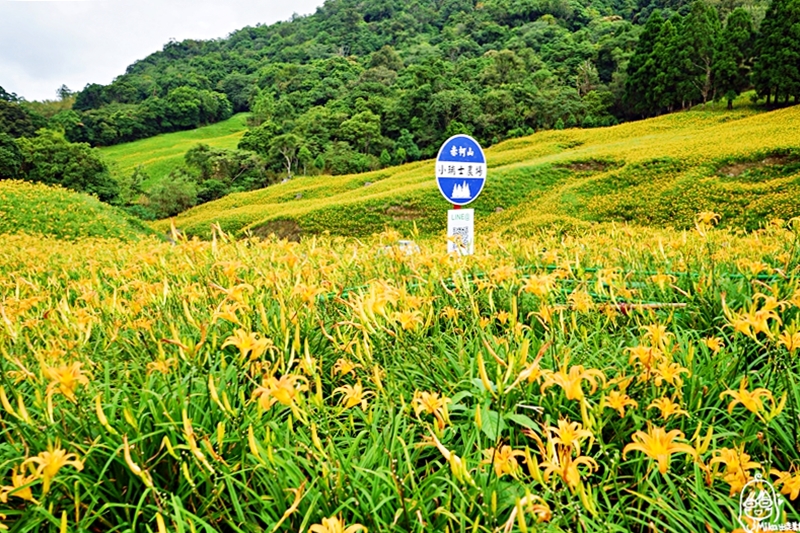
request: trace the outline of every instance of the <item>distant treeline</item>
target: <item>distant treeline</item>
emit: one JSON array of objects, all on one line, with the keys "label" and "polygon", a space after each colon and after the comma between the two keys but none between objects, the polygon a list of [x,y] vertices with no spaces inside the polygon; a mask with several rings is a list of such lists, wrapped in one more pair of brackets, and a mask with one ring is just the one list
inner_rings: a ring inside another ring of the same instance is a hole
[{"label": "distant treeline", "polygon": [[793,96],[795,104],[800,102],[800,0],[773,0],[757,32],[751,12],[743,8],[736,8],[723,22],[716,8],[702,1],[695,2],[687,14],[674,13],[670,16],[658,10],[654,11],[648,19],[628,67],[625,101],[629,110],[643,116],[650,116],[713,100],[726,99],[730,108],[734,99],[747,88],[754,87],[759,98],[764,98],[768,104],[772,102],[788,103]]},{"label": "distant treeline", "polygon": [[[696,0],[482,0],[328,0],[314,15],[266,26],[247,27],[221,40],[169,42],[163,50],[135,63],[109,85],[91,84],[75,94],[62,86],[58,105],[32,104],[0,89],[0,133],[6,133],[6,167],[24,171],[18,150],[12,159],[9,138],[32,137],[42,127],[63,131],[63,140],[104,146],[217,122],[243,110],[251,113],[251,127],[235,151],[220,151],[199,147],[187,155],[187,167],[167,180],[173,189],[160,196],[183,199],[151,209],[143,216],[156,216],[235,191],[261,187],[294,173],[354,173],[434,156],[441,143],[455,133],[469,133],[487,145],[542,129],[603,126],[680,109],[711,100],[729,100],[751,87],[768,103],[797,102],[800,91],[800,0]],[[139,171],[122,183],[120,196],[136,197],[138,184],[150,179]]]}]

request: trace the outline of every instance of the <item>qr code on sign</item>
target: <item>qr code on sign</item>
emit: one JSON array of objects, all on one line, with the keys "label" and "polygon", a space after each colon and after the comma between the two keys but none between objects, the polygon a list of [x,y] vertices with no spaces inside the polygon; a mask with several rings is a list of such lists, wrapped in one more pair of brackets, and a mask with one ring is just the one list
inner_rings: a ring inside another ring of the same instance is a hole
[{"label": "qr code on sign", "polygon": [[469,228],[462,226],[460,227],[452,227],[452,240],[456,245],[469,248],[470,242]]}]

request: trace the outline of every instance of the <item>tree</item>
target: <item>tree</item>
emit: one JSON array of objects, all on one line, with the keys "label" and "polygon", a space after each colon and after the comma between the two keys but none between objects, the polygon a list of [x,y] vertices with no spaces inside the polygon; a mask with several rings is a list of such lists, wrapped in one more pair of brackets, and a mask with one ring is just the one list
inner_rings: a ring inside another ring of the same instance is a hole
[{"label": "tree", "polygon": [[0,133],[5,133],[13,137],[29,136],[33,136],[38,129],[46,126],[46,119],[28,111],[19,104],[10,102],[0,99]]},{"label": "tree", "polygon": [[732,109],[734,99],[747,88],[750,82],[749,77],[752,64],[752,58],[754,43],[753,21],[749,11],[742,8],[737,8],[729,15],[725,27],[722,31],[716,48],[713,75],[717,99],[726,99],[728,109]]},{"label": "tree", "polygon": [[794,96],[796,102],[800,101],[800,0],[772,0],[760,28],[760,32],[756,42],[757,59],[753,68],[753,83],[759,97],[766,98],[768,105],[773,98],[776,104],[781,96],[787,103],[790,96]]},{"label": "tree", "polygon": [[681,24],[680,16],[676,15],[664,23],[657,39],[652,55],[656,74],[652,82],[651,93],[648,98],[651,113],[657,113],[665,109],[671,112],[678,105],[683,105],[683,95],[681,91],[684,74],[681,67],[681,51],[682,39],[677,31]]},{"label": "tree", "polygon": [[35,137],[16,140],[22,154],[21,173],[26,180],[65,187],[73,190],[97,195],[100,200],[107,202],[115,201],[119,193],[119,185],[111,176],[105,164],[95,149],[84,143],[69,143],[62,133],[49,130],[40,130]]},{"label": "tree", "polygon": [[272,93],[268,90],[260,90],[256,89],[256,92],[251,96],[250,105],[251,114],[248,120],[251,126],[258,126],[264,123],[272,120],[275,113],[275,102]]},{"label": "tree", "polygon": [[15,179],[19,176],[22,165],[22,154],[15,140],[9,135],[4,133],[0,133],[0,179]]},{"label": "tree", "polygon": [[304,145],[299,149],[298,154],[298,161],[303,167],[303,175],[307,175],[307,167],[310,162],[312,162],[313,158],[311,153],[307,146]]},{"label": "tree", "polygon": [[63,101],[68,99],[75,94],[66,84],[62,84],[57,90],[56,93],[59,99]]},{"label": "tree", "polygon": [[270,144],[277,133],[278,129],[277,125],[271,121],[266,121],[256,128],[248,130],[239,141],[238,145],[238,149],[252,151],[260,154],[265,157],[268,157]]},{"label": "tree", "polygon": [[174,216],[196,205],[198,197],[198,186],[185,172],[178,170],[170,173],[168,179],[160,181],[148,194],[147,202],[157,219]]},{"label": "tree", "polygon": [[388,150],[386,149],[385,149],[381,152],[380,157],[380,162],[382,167],[385,168],[390,166],[392,162],[392,158]]},{"label": "tree", "polygon": [[399,150],[403,149],[402,156],[402,162],[419,160],[421,156],[421,152],[414,140],[414,136],[406,129],[402,129],[396,144],[398,149],[398,155],[402,155]]},{"label": "tree", "polygon": [[656,60],[653,56],[654,50],[664,22],[663,16],[659,10],[655,10],[649,17],[640,37],[634,53],[628,64],[624,101],[631,110],[640,115],[652,115],[656,106],[653,100],[653,92],[656,74]]},{"label": "tree", "polygon": [[269,152],[270,158],[275,159],[279,157],[283,159],[285,166],[288,179],[292,179],[292,169],[295,164],[298,151],[302,145],[302,139],[296,135],[290,133],[281,135],[273,138],[269,145]]},{"label": "tree", "polygon": [[[720,23],[719,16],[715,8],[707,4],[702,0],[697,0],[691,5],[691,10],[684,20],[681,33],[685,41],[682,51],[682,63],[690,86],[694,88],[701,98],[704,104],[713,98],[713,86],[712,70],[714,59],[715,46],[720,30]],[[685,93],[681,95],[685,99]]]},{"label": "tree", "polygon": [[18,103],[20,99],[14,92],[9,93],[0,85],[0,101],[3,101],[13,103]]},{"label": "tree", "polygon": [[339,138],[354,145],[363,147],[363,154],[369,154],[370,145],[372,141],[381,135],[381,126],[380,117],[371,111],[364,111],[355,115],[350,119],[341,124],[338,134]]}]

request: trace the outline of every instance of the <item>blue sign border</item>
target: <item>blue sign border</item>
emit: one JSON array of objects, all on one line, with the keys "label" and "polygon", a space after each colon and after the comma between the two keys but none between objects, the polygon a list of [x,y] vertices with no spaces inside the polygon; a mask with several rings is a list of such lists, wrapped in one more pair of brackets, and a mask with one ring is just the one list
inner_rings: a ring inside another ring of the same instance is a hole
[{"label": "blue sign border", "polygon": [[442,178],[436,176],[437,187],[442,195],[450,205],[466,206],[476,200],[485,187],[488,170],[488,162],[482,147],[478,141],[469,135],[463,134],[457,134],[447,139],[442,145],[437,155],[435,165],[437,165],[441,162],[453,162],[451,161],[443,161],[441,158],[445,148],[452,140],[459,138],[464,138],[469,140],[474,143],[477,147],[484,164],[487,166],[487,170],[484,174],[480,188],[468,201],[460,202],[452,199],[443,191],[441,184],[441,179],[453,179],[451,178]]}]

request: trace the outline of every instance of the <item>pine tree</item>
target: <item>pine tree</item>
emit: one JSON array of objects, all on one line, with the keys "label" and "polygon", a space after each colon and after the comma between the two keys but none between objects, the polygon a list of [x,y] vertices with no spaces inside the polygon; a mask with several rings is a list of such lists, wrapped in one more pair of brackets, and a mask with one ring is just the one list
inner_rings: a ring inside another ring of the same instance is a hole
[{"label": "pine tree", "polygon": [[754,43],[753,20],[749,12],[743,8],[738,8],[730,14],[718,40],[714,59],[713,74],[717,99],[726,99],[728,103],[728,109],[733,109],[733,100],[750,85],[749,75],[752,65],[752,59]]},{"label": "pine tree", "polygon": [[671,112],[679,101],[678,84],[680,80],[680,75],[677,61],[678,57],[676,50],[680,44],[676,24],[680,24],[680,17],[676,16],[664,23],[660,32],[653,51],[656,72],[651,102],[654,111],[666,110]]},{"label": "pine tree", "polygon": [[650,115],[655,112],[652,97],[656,74],[656,62],[653,54],[656,43],[664,22],[663,16],[659,10],[654,10],[647,22],[641,34],[635,51],[628,64],[628,77],[626,83],[624,101],[632,112],[642,115]]},{"label": "pine tree", "polygon": [[768,9],[756,41],[756,49],[758,57],[753,69],[753,83],[759,97],[766,98],[768,105],[772,101],[777,103],[781,97],[785,103],[789,101],[789,97],[793,95],[797,103],[800,99],[800,0],[773,0]]}]

